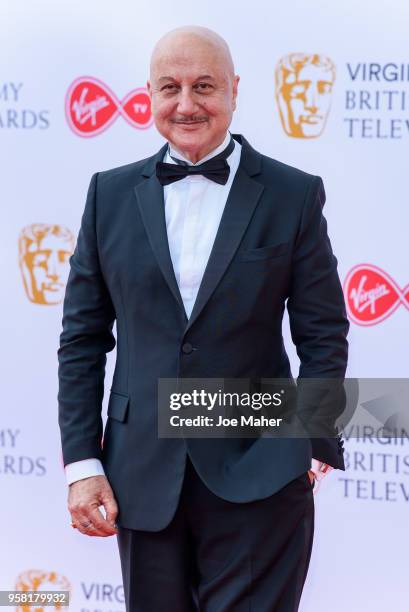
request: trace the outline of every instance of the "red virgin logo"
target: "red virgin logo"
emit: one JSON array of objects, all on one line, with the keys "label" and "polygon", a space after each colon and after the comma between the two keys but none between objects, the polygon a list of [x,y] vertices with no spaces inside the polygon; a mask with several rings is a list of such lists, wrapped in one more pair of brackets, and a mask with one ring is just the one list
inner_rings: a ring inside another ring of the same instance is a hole
[{"label": "red virgin logo", "polygon": [[369,264],[359,264],[350,270],[344,282],[344,292],[349,318],[357,324],[365,326],[374,325],[386,319],[398,308],[400,304],[409,309],[409,285],[401,289],[389,275],[379,267]]},{"label": "red virgin logo", "polygon": [[131,91],[121,100],[101,81],[93,77],[80,77],[73,82],[67,92],[65,109],[68,123],[71,129],[78,135],[84,137],[93,137],[105,131],[120,115],[133,127],[139,129],[145,129],[150,127],[153,121],[149,96],[146,88],[138,88]]}]

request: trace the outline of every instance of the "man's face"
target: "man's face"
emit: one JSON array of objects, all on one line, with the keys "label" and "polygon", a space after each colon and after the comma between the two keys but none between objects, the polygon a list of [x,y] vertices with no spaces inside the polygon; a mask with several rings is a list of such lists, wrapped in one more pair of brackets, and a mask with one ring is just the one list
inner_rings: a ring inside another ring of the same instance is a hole
[{"label": "man's face", "polygon": [[152,63],[151,78],[147,85],[152,104],[152,112],[157,129],[177,150],[186,155],[195,163],[221,143],[231,122],[233,112],[236,107],[237,88],[239,77],[231,75],[224,61],[213,47],[194,38],[171,43]]},{"label": "man's face", "polygon": [[285,124],[286,132],[292,136],[302,138],[311,138],[318,137],[322,132],[330,108],[333,79],[331,71],[322,67],[309,64],[303,67],[298,73],[291,73],[282,87],[278,97],[282,96],[284,103],[280,105],[282,112],[287,113]]},{"label": "man's face", "polygon": [[31,291],[34,302],[44,304],[55,304],[60,303],[64,296],[64,292],[69,272],[68,262],[72,252],[70,243],[60,237],[51,234],[46,236],[37,244],[33,243],[25,257],[25,262],[30,273],[31,287]]}]

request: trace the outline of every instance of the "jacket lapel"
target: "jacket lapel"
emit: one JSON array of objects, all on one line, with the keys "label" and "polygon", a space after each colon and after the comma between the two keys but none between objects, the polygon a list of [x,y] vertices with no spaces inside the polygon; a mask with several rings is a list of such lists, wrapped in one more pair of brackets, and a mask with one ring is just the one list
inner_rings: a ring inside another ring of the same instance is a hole
[{"label": "jacket lapel", "polygon": [[170,255],[165,218],[163,189],[156,176],[156,163],[163,160],[167,144],[162,147],[158,153],[147,160],[142,172],[144,180],[134,188],[142,219],[153,251],[163,275],[171,291],[186,317],[185,334],[197,319],[216,288],[233,257],[239,245],[261,196],[264,186],[252,178],[261,172],[261,155],[253,149],[242,135],[233,134],[233,138],[241,143],[242,147],[240,163],[231,187],[216,236],[191,315],[187,321],[182,298],[177,283]]},{"label": "jacket lapel", "polygon": [[193,310],[186,326],[185,333],[195,322],[216,288],[233,257],[239,245],[264,189],[263,185],[252,178],[261,172],[261,155],[253,149],[244,137],[233,133],[233,137],[241,143],[242,147],[240,163],[231,187],[212,249],[202,280]]},{"label": "jacket lapel", "polygon": [[162,160],[164,156],[168,145],[166,143],[157,154],[149,158],[141,174],[146,178],[134,188],[141,215],[148,237],[153,252],[164,277],[174,297],[186,316],[183,303],[176,279],[171,259],[167,234],[164,206],[164,200],[163,189],[156,176],[156,163]]}]

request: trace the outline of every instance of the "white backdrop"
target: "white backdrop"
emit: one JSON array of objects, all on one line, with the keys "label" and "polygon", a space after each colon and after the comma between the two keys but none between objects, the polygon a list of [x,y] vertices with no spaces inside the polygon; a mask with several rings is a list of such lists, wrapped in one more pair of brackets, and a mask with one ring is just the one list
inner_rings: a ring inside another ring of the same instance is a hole
[{"label": "white backdrop", "polygon": [[[153,126],[138,130],[138,121],[147,121],[144,93],[131,91],[145,86],[150,52],[155,41],[170,28],[191,23],[212,27],[229,42],[240,80],[238,105],[231,131],[243,133],[254,147],[272,157],[323,177],[327,192],[326,215],[351,318],[349,376],[395,377],[407,375],[408,303],[408,206],[407,183],[409,131],[409,6],[406,0],[317,1],[295,0],[289,3],[258,0],[237,3],[209,0],[201,6],[182,0],[177,2],[116,0],[10,2],[0,1],[2,32],[0,43],[0,132],[2,221],[1,260],[3,282],[1,327],[3,384],[0,427],[0,524],[9,544],[0,548],[0,590],[26,585],[52,588],[70,583],[73,611],[123,612],[124,608],[116,540],[87,539],[70,528],[57,422],[57,350],[61,324],[63,291],[70,234],[77,235],[91,173],[136,160],[155,152],[163,142]],[[409,445],[398,441],[388,445],[374,437],[346,443],[348,470],[332,472],[316,496],[316,529],[312,559],[301,606],[302,612],[407,610],[407,573],[409,477]],[[315,102],[327,119],[321,134],[311,139],[287,134],[280,119],[275,91],[275,71],[278,61],[292,53],[329,57],[333,69],[327,72],[327,83]],[[93,130],[92,117],[79,113],[80,135],[70,127],[66,114],[67,93],[73,82],[85,76],[99,80],[102,92],[89,87],[83,98],[68,98],[68,104],[92,102],[99,96],[115,95],[110,106],[95,111],[96,125],[107,129],[85,139],[80,130]],[[130,93],[130,104],[109,126],[102,118]],[[106,388],[110,383],[115,354],[109,356]],[[287,334],[288,348],[297,371],[296,357]]]}]

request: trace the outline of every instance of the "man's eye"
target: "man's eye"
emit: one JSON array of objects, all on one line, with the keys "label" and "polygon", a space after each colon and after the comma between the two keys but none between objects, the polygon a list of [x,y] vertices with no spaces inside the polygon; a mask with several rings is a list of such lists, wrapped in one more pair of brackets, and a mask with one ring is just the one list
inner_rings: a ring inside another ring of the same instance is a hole
[{"label": "man's eye", "polygon": [[167,84],[162,88],[162,92],[164,90],[169,91],[173,91],[177,89],[177,86],[173,84]]},{"label": "man's eye", "polygon": [[204,82],[205,83],[199,83],[195,85],[195,88],[200,90],[201,91],[209,90],[213,87],[208,83]]}]

